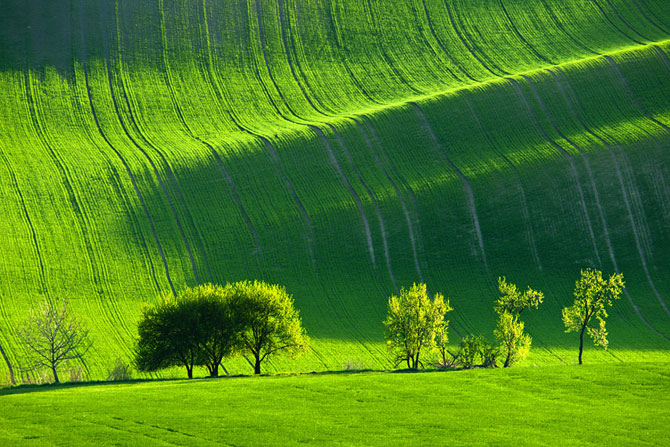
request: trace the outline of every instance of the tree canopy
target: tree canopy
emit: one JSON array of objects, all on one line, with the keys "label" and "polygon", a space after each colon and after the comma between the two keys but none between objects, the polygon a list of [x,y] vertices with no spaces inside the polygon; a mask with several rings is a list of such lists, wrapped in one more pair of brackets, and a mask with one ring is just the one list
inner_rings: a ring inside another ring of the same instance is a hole
[{"label": "tree canopy", "polygon": [[386,339],[389,350],[393,352],[396,366],[405,361],[408,368],[415,369],[422,365],[421,358],[422,352],[433,350],[436,346],[436,337],[440,339],[441,344],[446,343],[448,322],[445,318],[445,314],[452,310],[448,300],[445,302],[444,297],[436,292],[432,301],[428,296],[426,283],[413,284],[409,290],[402,288],[399,296],[393,296],[389,297],[387,318],[384,322],[386,329]]},{"label": "tree canopy", "polygon": [[235,305],[242,323],[242,329],[240,333],[241,349],[251,354],[254,358],[254,374],[261,374],[261,363],[268,358],[282,352],[295,357],[309,349],[309,339],[303,327],[299,313],[294,307],[294,300],[284,287],[259,281],[244,281],[226,285],[225,294]]},{"label": "tree canopy", "polygon": [[[603,278],[601,271],[593,269],[581,270],[581,275],[575,285],[573,306],[563,308],[562,313],[563,321],[567,332],[579,332],[580,341],[578,361],[582,365],[583,341],[585,331],[592,338],[594,345],[607,349],[608,345],[606,326],[606,319],[608,315],[606,308],[612,306],[614,301],[618,299],[625,285],[623,278],[623,274],[619,273],[612,274],[608,279]],[[591,324],[597,320],[597,327]]]},{"label": "tree canopy", "polygon": [[223,358],[233,354],[241,347],[242,320],[233,297],[226,293],[223,287],[211,284],[206,284],[195,287],[182,289],[176,297],[171,293],[164,296],[157,306],[145,309],[138,328],[139,336],[136,355],[136,365],[140,371],[155,371],[159,369],[180,365],[185,367],[189,378],[192,377],[194,366],[206,366],[211,377],[216,377]]},{"label": "tree canopy", "polygon": [[505,277],[500,277],[497,282],[500,295],[496,301],[494,309],[498,315],[498,320],[494,335],[500,344],[502,354],[505,356],[504,367],[509,367],[525,358],[530,349],[532,338],[524,332],[525,323],[518,318],[525,309],[538,308],[543,301],[544,297],[542,292],[529,288],[522,294],[515,284],[508,283]]}]

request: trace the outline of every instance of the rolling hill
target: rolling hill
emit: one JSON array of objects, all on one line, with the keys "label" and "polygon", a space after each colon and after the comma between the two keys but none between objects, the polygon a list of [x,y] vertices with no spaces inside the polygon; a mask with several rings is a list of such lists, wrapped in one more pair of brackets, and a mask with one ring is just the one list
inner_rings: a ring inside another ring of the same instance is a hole
[{"label": "rolling hill", "polygon": [[[469,332],[492,332],[496,277],[503,275],[523,287],[529,284],[546,292],[546,303],[526,321],[534,340],[530,364],[574,363],[575,334],[564,334],[559,309],[568,303],[581,266],[624,272],[628,289],[610,314],[611,349],[606,352],[586,351],[586,362],[668,359],[670,336],[670,6],[664,0],[361,0],[189,0],[8,1],[0,12],[0,350],[0,377],[21,373],[22,348],[16,332],[33,302],[68,297],[74,309],[90,325],[96,346],[85,367],[94,378],[103,376],[116,357],[130,359],[140,308],[163,292],[198,283],[258,279],[285,284],[295,299],[313,343],[313,352],[296,362],[277,360],[271,367],[291,370],[340,369],[350,362],[373,368],[388,368],[381,323],[389,294],[420,280],[451,298],[452,341]],[[238,361],[226,365],[233,371],[247,371],[248,366]]]}]

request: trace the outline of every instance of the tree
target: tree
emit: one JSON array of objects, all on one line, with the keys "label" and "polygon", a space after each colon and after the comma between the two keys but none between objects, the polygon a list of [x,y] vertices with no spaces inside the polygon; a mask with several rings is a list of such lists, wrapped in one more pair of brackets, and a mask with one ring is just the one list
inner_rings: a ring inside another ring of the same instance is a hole
[{"label": "tree", "polygon": [[[563,321],[567,332],[579,332],[580,341],[578,361],[581,366],[585,331],[592,339],[595,346],[601,346],[607,350],[608,344],[605,320],[608,315],[606,307],[612,307],[614,300],[619,299],[624,285],[623,274],[617,273],[611,275],[608,279],[604,279],[600,270],[589,269],[581,270],[580,279],[576,281],[574,293],[575,299],[572,306],[563,308],[562,313]],[[590,325],[594,318],[599,322],[597,328]]]},{"label": "tree", "polygon": [[210,284],[206,284],[193,288],[186,288],[181,294],[181,300],[195,303],[199,332],[197,336],[197,342],[201,355],[202,363],[208,370],[210,377],[218,377],[218,369],[222,362],[223,358],[228,357],[239,351],[242,345],[241,340],[241,334],[244,329],[243,322],[243,315],[240,308],[239,300],[234,296],[228,295],[222,286]]},{"label": "tree", "polygon": [[544,298],[542,292],[529,288],[522,294],[515,284],[509,283],[503,277],[498,279],[498,287],[500,295],[495,304],[494,309],[498,316],[498,320],[494,335],[500,344],[502,353],[505,357],[504,367],[509,367],[525,358],[530,349],[532,339],[529,335],[524,333],[524,323],[518,318],[525,309],[538,308]]},{"label": "tree", "polygon": [[135,365],[139,371],[151,372],[174,366],[185,366],[188,378],[193,378],[193,368],[203,362],[203,357],[198,343],[199,333],[198,317],[192,302],[179,302],[173,294],[169,293],[163,296],[161,300],[156,306],[144,308],[138,327],[138,338],[135,353]]},{"label": "tree", "polygon": [[136,352],[136,365],[140,371],[152,371],[178,365],[186,367],[188,377],[192,378],[194,366],[206,366],[211,377],[218,377],[218,370],[223,358],[231,355],[239,349],[241,343],[240,334],[242,327],[238,307],[226,293],[223,287],[211,284],[205,284],[192,288],[188,287],[179,292],[177,297],[170,293],[164,296],[162,300],[156,307],[146,309],[138,327],[139,336]]},{"label": "tree", "polygon": [[389,298],[387,319],[383,322],[386,327],[386,338],[388,347],[395,355],[396,366],[405,361],[409,369],[417,369],[421,363],[421,353],[425,350],[433,350],[436,346],[436,337],[440,338],[440,344],[444,346],[446,339],[448,323],[445,319],[445,314],[453,309],[440,293],[436,293],[433,300],[428,297],[426,284],[415,284],[408,290],[402,288],[399,296],[393,296]]},{"label": "tree", "polygon": [[254,374],[261,374],[261,363],[271,356],[283,352],[295,357],[309,349],[309,339],[301,323],[299,313],[294,307],[294,301],[291,295],[281,286],[258,281],[251,282],[244,281],[227,285],[225,293],[239,311],[243,329],[240,335],[242,349],[254,356]]},{"label": "tree", "polygon": [[83,361],[83,358],[92,346],[88,330],[70,312],[67,299],[63,301],[62,307],[58,307],[54,301],[48,300],[41,303],[30,311],[30,317],[18,333],[28,351],[27,362],[29,371],[45,367],[51,369],[55,383],[60,383],[57,370],[60,365],[65,362],[75,360]]}]

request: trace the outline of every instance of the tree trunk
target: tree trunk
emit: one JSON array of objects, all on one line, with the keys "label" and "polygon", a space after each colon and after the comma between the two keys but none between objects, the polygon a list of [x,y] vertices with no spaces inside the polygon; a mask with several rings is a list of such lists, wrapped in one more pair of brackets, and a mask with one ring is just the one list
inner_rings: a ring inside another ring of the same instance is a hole
[{"label": "tree trunk", "polygon": [[218,364],[214,364],[216,365],[212,365],[209,369],[208,367],[210,373],[210,377],[218,377]]},{"label": "tree trunk", "polygon": [[508,350],[506,358],[504,364],[503,368],[507,368],[510,366],[511,358],[511,350]]},{"label": "tree trunk", "polygon": [[59,384],[59,378],[57,372],[56,365],[52,365],[52,370],[54,378],[54,383]]},{"label": "tree trunk", "polygon": [[254,374],[261,374],[261,361],[259,356],[257,356],[255,357]]},{"label": "tree trunk", "polygon": [[581,331],[580,333],[580,337],[579,356],[579,365],[582,365],[582,361],[583,345],[583,338],[584,332],[586,327],[584,326]]},{"label": "tree trunk", "polygon": [[193,377],[193,368],[188,366],[186,366],[187,371],[187,375],[189,379],[192,379]]}]

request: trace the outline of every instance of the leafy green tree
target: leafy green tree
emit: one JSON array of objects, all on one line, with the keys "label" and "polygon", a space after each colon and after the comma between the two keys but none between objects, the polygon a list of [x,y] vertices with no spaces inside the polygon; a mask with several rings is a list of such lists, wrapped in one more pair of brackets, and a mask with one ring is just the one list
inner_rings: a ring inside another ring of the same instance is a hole
[{"label": "leafy green tree", "polygon": [[291,295],[281,286],[258,281],[251,282],[245,281],[226,285],[225,295],[233,302],[240,313],[242,328],[240,336],[242,350],[254,356],[254,374],[260,374],[262,362],[271,356],[283,352],[293,357],[297,356],[309,349],[309,339],[302,325],[299,313],[294,307],[294,301]]},{"label": "leafy green tree", "polygon": [[58,367],[65,362],[75,360],[81,361],[92,345],[88,330],[70,312],[67,299],[60,308],[54,301],[46,300],[31,310],[27,321],[18,333],[27,351],[27,370],[33,370],[47,368],[51,370],[55,384],[59,382]]},{"label": "leafy green tree", "polygon": [[198,323],[196,342],[200,352],[200,364],[206,367],[211,377],[217,377],[219,368],[224,358],[231,356],[238,352],[242,346],[241,334],[244,329],[243,315],[240,308],[240,304],[237,298],[226,293],[226,289],[220,285],[204,284],[196,287],[184,289],[180,294],[180,300],[187,303],[191,303]]},{"label": "leafy green tree", "polygon": [[135,355],[135,366],[140,371],[151,372],[174,366],[185,366],[188,378],[193,378],[193,367],[203,363],[203,357],[199,344],[200,331],[197,313],[193,302],[179,302],[172,293],[163,296],[160,302],[155,307],[148,307],[144,309],[138,327],[138,337]]},{"label": "leafy green tree", "polygon": [[422,351],[432,351],[436,346],[436,338],[439,337],[441,346],[446,345],[446,339],[448,323],[445,319],[445,314],[453,309],[440,293],[436,293],[432,301],[428,296],[426,284],[415,284],[408,290],[402,288],[399,296],[393,296],[389,298],[387,319],[383,322],[386,327],[386,338],[389,349],[395,356],[396,366],[402,362],[406,362],[408,368],[415,369],[422,365],[421,358]]},{"label": "leafy green tree", "polygon": [[522,294],[515,284],[507,283],[505,276],[498,279],[498,287],[500,295],[496,302],[494,309],[498,314],[507,313],[514,315],[520,315],[525,309],[538,308],[543,301],[544,297],[542,292],[533,290],[530,287]]},{"label": "leafy green tree", "polygon": [[192,378],[194,366],[206,366],[211,377],[216,377],[223,358],[233,355],[241,346],[240,334],[243,329],[239,305],[226,293],[223,287],[211,284],[205,284],[192,288],[184,288],[176,297],[172,294],[167,294],[157,306],[145,309],[138,327],[139,336],[136,352],[136,365],[139,371],[152,371],[178,365],[186,367],[188,377]]},{"label": "leafy green tree", "polygon": [[[612,307],[614,300],[619,299],[624,285],[623,274],[617,273],[611,275],[608,279],[604,279],[600,270],[589,269],[581,270],[580,279],[576,281],[574,293],[575,299],[572,306],[563,308],[562,313],[563,320],[567,332],[579,332],[580,342],[578,359],[581,366],[585,331],[591,337],[595,345],[607,349],[608,344],[605,320],[608,315],[606,307]],[[597,328],[590,324],[595,318],[598,322]]]},{"label": "leafy green tree", "polygon": [[477,366],[487,368],[497,367],[497,357],[499,353],[498,347],[490,344],[482,335],[477,336],[471,335],[466,335],[461,341],[457,352],[454,357],[455,364],[465,369],[470,369]]},{"label": "leafy green tree", "polygon": [[532,339],[529,335],[524,333],[524,324],[519,317],[524,310],[538,307],[543,301],[543,293],[529,288],[522,294],[515,284],[509,283],[503,277],[498,279],[498,287],[500,295],[495,304],[494,309],[498,315],[498,320],[494,335],[500,344],[501,352],[505,357],[504,367],[509,367],[519,362],[525,358],[530,349]]}]

